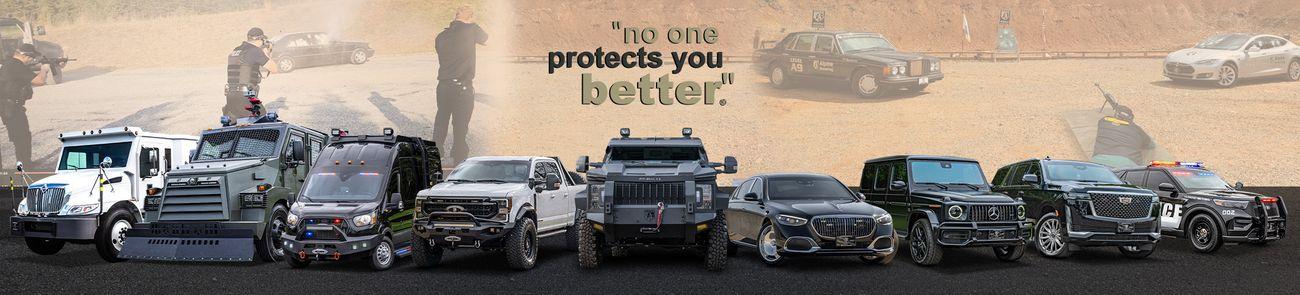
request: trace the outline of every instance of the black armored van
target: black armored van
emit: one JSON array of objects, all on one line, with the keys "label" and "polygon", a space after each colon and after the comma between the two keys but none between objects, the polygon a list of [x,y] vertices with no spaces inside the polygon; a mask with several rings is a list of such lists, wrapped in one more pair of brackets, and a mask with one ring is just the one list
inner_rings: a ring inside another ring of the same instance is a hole
[{"label": "black armored van", "polygon": [[622,128],[619,137],[611,139],[606,149],[603,162],[589,163],[586,156],[580,157],[576,166],[577,172],[587,172],[588,186],[587,194],[580,194],[575,200],[579,213],[578,237],[579,263],[583,268],[596,268],[606,252],[616,256],[624,255],[628,247],[643,246],[703,250],[705,254],[709,271],[725,269],[728,243],[727,227],[722,211],[728,207],[729,195],[719,192],[716,179],[719,173],[736,173],[736,160],[728,155],[722,163],[710,162],[701,140],[692,136],[692,128],[684,128],[681,137],[669,138],[632,138],[628,128]]},{"label": "black armored van", "polygon": [[411,227],[416,193],[440,181],[442,176],[440,156],[434,142],[414,137],[395,135],[391,128],[385,128],[382,135],[349,135],[339,130],[333,130],[328,144],[321,152],[288,213],[283,238],[287,260],[293,268],[304,268],[314,261],[338,261],[353,257],[367,257],[375,270],[389,269],[398,257],[411,255]]},{"label": "black armored van", "polygon": [[1002,261],[1016,261],[1023,255],[1027,231],[1025,206],[1023,201],[992,191],[977,161],[959,157],[902,155],[866,160],[860,185],[867,202],[886,209],[892,216],[894,227],[900,238],[907,238],[910,255],[917,264],[927,266],[939,264],[947,247],[992,247],[996,256]]}]

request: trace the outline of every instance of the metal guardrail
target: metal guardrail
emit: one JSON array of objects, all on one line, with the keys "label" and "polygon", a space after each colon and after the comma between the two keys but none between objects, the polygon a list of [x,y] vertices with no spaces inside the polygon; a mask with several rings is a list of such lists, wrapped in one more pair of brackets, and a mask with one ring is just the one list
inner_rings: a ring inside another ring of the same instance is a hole
[{"label": "metal guardrail", "polygon": [[[1167,50],[1116,50],[1110,51],[1083,50],[1079,51],[1023,51],[1016,53],[1011,53],[988,51],[916,51],[920,53],[933,56],[948,60],[987,60],[991,61],[1012,59],[1021,60],[1081,59],[1145,58],[1161,58],[1174,51]],[[547,56],[503,56],[504,61],[515,63],[543,63],[547,61]],[[749,55],[724,55],[723,62],[744,63],[753,63],[757,56]]]}]

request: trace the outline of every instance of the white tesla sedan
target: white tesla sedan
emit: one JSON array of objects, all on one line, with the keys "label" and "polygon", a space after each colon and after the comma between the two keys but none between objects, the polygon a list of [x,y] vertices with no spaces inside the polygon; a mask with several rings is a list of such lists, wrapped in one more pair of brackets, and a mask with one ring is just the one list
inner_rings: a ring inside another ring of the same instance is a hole
[{"label": "white tesla sedan", "polygon": [[1233,87],[1240,79],[1270,76],[1283,75],[1294,81],[1300,80],[1300,46],[1284,38],[1272,35],[1250,34],[1237,33],[1211,36],[1194,47],[1173,52],[1166,57],[1164,65],[1164,75],[1175,81],[1212,81],[1220,87]]}]

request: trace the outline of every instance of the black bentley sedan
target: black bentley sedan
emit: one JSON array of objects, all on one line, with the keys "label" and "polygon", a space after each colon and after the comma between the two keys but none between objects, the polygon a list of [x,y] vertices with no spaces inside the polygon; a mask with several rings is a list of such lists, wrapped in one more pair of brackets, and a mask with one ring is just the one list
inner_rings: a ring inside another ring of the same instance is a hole
[{"label": "black bentley sedan", "polygon": [[299,68],[315,66],[329,65],[349,63],[354,64],[364,64],[376,53],[367,42],[345,41],[334,40],[329,34],[322,32],[299,32],[277,36],[271,39],[273,46],[272,58],[276,63],[280,73],[287,73]]},{"label": "black bentley sedan", "polygon": [[916,53],[901,52],[881,34],[865,32],[834,32],[811,31],[791,33],[773,47],[757,50],[753,66],[755,70],[768,76],[774,88],[785,88],[797,86],[799,81],[811,80],[845,81],[860,97],[875,98],[888,91],[904,90],[914,92],[921,92],[932,83],[942,80],[944,76],[940,68],[940,59]]},{"label": "black bentley sedan", "polygon": [[895,255],[897,241],[892,225],[892,217],[883,209],[863,202],[861,195],[851,190],[838,180],[828,175],[801,173],[755,175],[742,183],[733,193],[725,214],[729,235],[729,253],[735,254],[738,246],[755,248],[764,263],[774,266],[784,263],[787,256],[808,255],[835,255],[858,256],[864,261],[883,265],[890,263]]}]

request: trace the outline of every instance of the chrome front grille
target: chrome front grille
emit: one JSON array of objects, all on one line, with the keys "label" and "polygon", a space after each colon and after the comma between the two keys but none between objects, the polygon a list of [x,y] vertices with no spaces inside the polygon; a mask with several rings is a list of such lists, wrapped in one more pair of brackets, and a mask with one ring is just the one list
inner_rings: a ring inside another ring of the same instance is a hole
[{"label": "chrome front grille", "polygon": [[613,191],[612,201],[614,205],[656,205],[661,202],[667,205],[673,205],[686,204],[685,183],[681,182],[657,183],[641,183],[615,182],[614,193]]},{"label": "chrome front grille", "polygon": [[64,188],[29,188],[26,193],[27,209],[31,212],[46,213],[59,212],[64,205],[69,200]]},{"label": "chrome front grille", "polygon": [[909,76],[920,76],[925,74],[928,69],[925,65],[925,60],[913,60],[908,63]]},{"label": "chrome front grille", "polygon": [[490,200],[478,199],[430,199],[423,204],[423,210],[428,213],[451,212],[466,212],[478,218],[493,218],[498,212],[499,204]]},{"label": "chrome front grille", "polygon": [[873,218],[869,217],[816,217],[812,219],[811,223],[816,234],[821,237],[831,239],[846,236],[857,238],[871,236],[875,229],[875,223]]},{"label": "chrome front grille", "polygon": [[1125,194],[1090,193],[1092,201],[1092,210],[1094,215],[1104,217],[1130,219],[1135,218],[1146,218],[1151,216],[1152,208],[1152,197],[1147,195]]},{"label": "chrome front grille", "polygon": [[186,185],[169,185],[164,194],[163,200],[159,208],[160,215],[158,220],[163,221],[224,220],[228,219],[226,215],[225,195],[219,182],[213,181],[202,184]]},{"label": "chrome front grille", "polygon": [[1017,205],[973,205],[970,207],[971,217],[972,221],[1017,221],[1016,211]]}]

